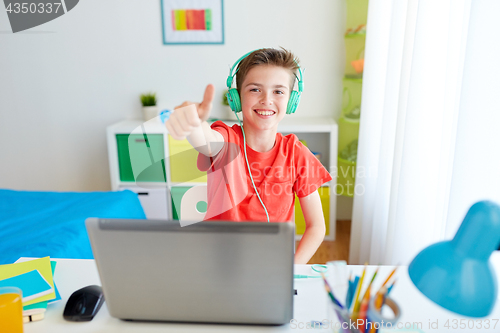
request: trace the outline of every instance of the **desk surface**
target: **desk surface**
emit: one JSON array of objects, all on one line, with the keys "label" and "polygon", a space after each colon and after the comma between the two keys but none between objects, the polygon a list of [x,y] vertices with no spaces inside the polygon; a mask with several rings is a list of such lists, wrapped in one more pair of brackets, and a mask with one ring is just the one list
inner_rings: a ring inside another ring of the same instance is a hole
[{"label": "desk surface", "polygon": [[[68,322],[63,319],[62,315],[65,304],[72,292],[85,286],[100,283],[95,262],[90,260],[57,259],[58,263],[54,278],[63,300],[54,304],[49,305],[44,320],[25,324],[25,333],[40,332],[61,333],[96,332],[111,333],[118,332],[122,333],[131,332],[224,332],[287,331],[294,332],[302,330],[286,325],[276,327],[232,325],[166,323],[128,322],[111,317],[105,303],[95,318],[90,322]],[[493,312],[489,317],[478,319],[460,316],[446,310],[431,302],[416,289],[408,277],[407,267],[401,266],[396,273],[398,280],[390,296],[399,303],[402,313],[399,325],[420,325],[421,330],[428,333],[441,332],[500,332],[500,302],[497,303]],[[321,279],[299,279],[294,282],[297,294],[294,298],[294,311],[295,327],[304,326],[303,330],[310,332],[305,325],[313,320],[320,321],[329,320],[331,314],[328,309],[329,302]],[[336,282],[336,274],[331,274],[328,278],[335,293],[340,299],[345,293],[345,286]],[[377,278],[374,283],[375,287],[379,286],[392,270],[392,266],[381,266]],[[310,266],[304,265],[296,265],[295,274],[312,274]],[[500,253],[495,253],[492,258],[493,263],[500,275]],[[361,273],[363,266],[347,266],[346,272]],[[367,276],[371,276],[375,270],[376,266],[369,266],[367,270]],[[461,326],[473,325],[474,329],[460,329]],[[487,329],[487,318],[491,327]],[[449,328],[444,327],[448,319]],[[457,329],[453,329],[453,325],[457,325]],[[323,329],[319,331],[332,331]],[[428,327],[432,323],[432,328]]]}]

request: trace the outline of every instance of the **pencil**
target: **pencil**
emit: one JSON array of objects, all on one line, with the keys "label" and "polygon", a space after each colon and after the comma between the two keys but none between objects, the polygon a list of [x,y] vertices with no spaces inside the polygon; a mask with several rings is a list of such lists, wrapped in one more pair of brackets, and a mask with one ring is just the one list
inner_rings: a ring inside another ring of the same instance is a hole
[{"label": "pencil", "polygon": [[365,333],[366,330],[367,312],[368,307],[370,298],[370,292],[371,288],[369,285],[362,300],[359,313],[358,319],[361,319],[363,327],[362,325],[361,329],[360,327],[357,328],[361,331],[359,332]]},{"label": "pencil", "polygon": [[330,286],[325,277],[323,273],[321,273],[321,275],[323,279],[325,285],[325,289],[329,295],[333,303],[335,304],[342,309],[344,309],[344,308],[340,302],[336,299]]},{"label": "pencil", "polygon": [[370,296],[369,293],[371,286],[373,282],[377,275],[379,268],[378,266],[368,286],[362,299],[363,301],[366,296],[368,292],[368,296]]},{"label": "pencil", "polygon": [[390,287],[389,287],[387,291],[387,295],[390,293],[394,286],[397,280],[394,280],[394,281]]},{"label": "pencil", "polygon": [[394,269],[387,278],[380,288],[379,291],[379,293],[382,288],[383,287],[385,286],[394,274],[397,269],[397,267],[394,268]]},{"label": "pencil", "polygon": [[349,276],[348,283],[348,289],[346,295],[345,303],[347,308],[349,308],[349,302],[350,294],[352,290],[353,281],[352,280],[352,271],[351,271]]},{"label": "pencil", "polygon": [[354,281],[349,283],[349,288],[348,293],[346,296],[346,307],[347,309],[351,308],[351,306],[353,302],[354,295],[358,286],[360,277],[359,276],[355,276]]},{"label": "pencil", "polygon": [[395,267],[393,271],[391,273],[387,278],[383,284],[381,285],[384,286],[385,286],[394,274],[397,269],[397,267]]},{"label": "pencil", "polygon": [[[381,309],[385,301],[385,296],[387,292],[387,288],[388,287],[384,286],[380,288],[375,297],[375,303],[374,301],[375,310],[381,312]],[[377,329],[374,324],[371,328],[369,332],[370,333],[376,333],[377,331]]]},{"label": "pencil", "polygon": [[[354,302],[353,311],[353,316],[354,314],[354,313],[359,312],[360,302],[359,303],[359,298],[361,291],[362,286],[365,274],[366,274],[366,269],[367,265],[365,262],[365,266],[362,273],[361,277],[359,281],[357,290]],[[354,318],[352,319],[357,319],[355,318]]]},{"label": "pencil", "polygon": [[375,300],[375,308],[378,310],[380,310],[383,304],[384,297],[387,292],[387,287],[383,286],[383,288],[382,286],[378,292],[377,292]]}]

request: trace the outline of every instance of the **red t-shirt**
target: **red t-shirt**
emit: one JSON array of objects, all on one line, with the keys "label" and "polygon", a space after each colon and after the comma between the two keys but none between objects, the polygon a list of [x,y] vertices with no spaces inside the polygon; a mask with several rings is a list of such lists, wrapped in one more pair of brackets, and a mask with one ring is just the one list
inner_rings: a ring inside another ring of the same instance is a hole
[{"label": "red t-shirt", "polygon": [[[304,197],[314,192],[323,184],[333,179],[316,157],[298,139],[293,133],[284,137],[281,133],[277,133],[274,147],[270,151],[262,153],[255,151],[247,145],[247,156],[253,179],[260,196],[268,212],[270,221],[277,222],[293,221],[295,194],[299,197]],[[225,143],[221,151],[214,157],[210,158],[200,153],[197,162],[198,168],[202,171],[207,171],[207,188],[208,206],[205,220],[250,221],[256,221],[267,222],[265,211],[256,195],[249,176],[243,149],[243,137],[240,125],[228,126],[220,121],[212,124],[211,128],[219,132],[224,138]]]}]

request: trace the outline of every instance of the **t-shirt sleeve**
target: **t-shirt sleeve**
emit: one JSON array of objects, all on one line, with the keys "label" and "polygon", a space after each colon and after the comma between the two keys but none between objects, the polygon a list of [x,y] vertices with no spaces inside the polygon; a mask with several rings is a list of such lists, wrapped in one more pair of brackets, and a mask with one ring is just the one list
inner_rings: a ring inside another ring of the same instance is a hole
[{"label": "t-shirt sleeve", "polygon": [[237,144],[238,140],[237,134],[234,129],[228,126],[221,121],[215,121],[211,126],[212,129],[218,132],[223,136],[224,142],[223,146],[220,152],[215,156],[209,157],[201,153],[198,154],[197,162],[197,166],[200,171],[207,171],[212,168],[217,168],[221,164],[227,164],[231,160],[235,158],[239,151]]},{"label": "t-shirt sleeve", "polygon": [[332,176],[316,157],[312,154],[310,150],[297,140],[294,145],[296,169],[296,179],[294,183],[294,190],[298,197],[301,198],[306,196],[314,192],[323,184],[332,180]]}]

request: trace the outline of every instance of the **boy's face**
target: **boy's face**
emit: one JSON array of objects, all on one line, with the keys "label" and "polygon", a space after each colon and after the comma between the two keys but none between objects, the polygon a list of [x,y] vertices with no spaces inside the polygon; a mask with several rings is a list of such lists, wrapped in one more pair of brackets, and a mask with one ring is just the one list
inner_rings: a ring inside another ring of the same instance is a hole
[{"label": "boy's face", "polygon": [[264,130],[277,129],[278,123],[282,120],[285,115],[290,94],[290,87],[291,73],[286,69],[282,67],[267,65],[260,65],[254,67],[248,71],[240,90],[243,117],[245,121],[245,126],[250,126],[254,129]]}]

